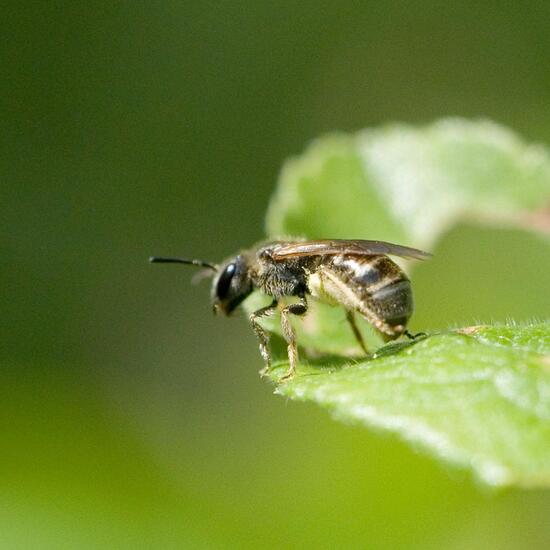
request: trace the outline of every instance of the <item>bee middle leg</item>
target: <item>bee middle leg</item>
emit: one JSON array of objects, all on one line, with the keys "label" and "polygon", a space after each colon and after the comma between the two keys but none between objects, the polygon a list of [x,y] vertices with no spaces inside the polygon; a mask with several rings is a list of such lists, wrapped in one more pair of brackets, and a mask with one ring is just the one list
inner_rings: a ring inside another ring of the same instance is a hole
[{"label": "bee middle leg", "polygon": [[346,310],[346,316],[355,337],[358,343],[365,354],[368,355],[368,351],[364,342],[362,335],[359,330],[355,321],[355,317],[353,311]]},{"label": "bee middle leg", "polygon": [[266,331],[261,326],[258,321],[259,318],[271,316],[276,312],[278,302],[275,299],[271,304],[256,311],[250,314],[249,319],[254,332],[259,341],[260,354],[264,360],[265,367],[260,370],[260,376],[264,376],[267,375],[271,365],[271,360],[269,346],[269,337]]},{"label": "bee middle leg", "polygon": [[302,297],[299,302],[284,307],[281,311],[281,323],[283,334],[288,346],[287,346],[289,362],[290,366],[288,372],[280,379],[283,381],[292,378],[295,372],[298,359],[298,355],[295,334],[295,332],[290,322],[289,317],[290,314],[299,316],[303,315],[307,312],[308,306],[305,297]]}]

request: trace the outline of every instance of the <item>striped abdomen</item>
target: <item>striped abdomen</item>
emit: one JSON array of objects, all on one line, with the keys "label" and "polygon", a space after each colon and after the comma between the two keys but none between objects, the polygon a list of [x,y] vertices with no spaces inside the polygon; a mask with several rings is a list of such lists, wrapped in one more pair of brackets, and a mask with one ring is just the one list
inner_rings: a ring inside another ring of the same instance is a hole
[{"label": "striped abdomen", "polygon": [[407,322],[413,311],[413,301],[410,281],[402,270],[391,260],[386,256],[346,256],[333,256],[330,262],[325,263],[321,273],[322,284],[324,293],[350,310],[355,310],[360,314],[388,339],[394,339],[404,332]]}]

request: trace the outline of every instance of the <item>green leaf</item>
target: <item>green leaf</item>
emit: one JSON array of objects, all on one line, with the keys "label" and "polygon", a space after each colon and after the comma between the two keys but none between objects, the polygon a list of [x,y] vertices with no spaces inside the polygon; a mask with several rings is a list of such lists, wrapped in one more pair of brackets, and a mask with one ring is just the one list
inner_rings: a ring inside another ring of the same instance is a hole
[{"label": "green leaf", "polygon": [[[494,225],[513,225],[535,230],[550,228],[550,217],[544,209],[550,202],[550,154],[544,146],[527,144],[511,131],[490,121],[475,122],[456,118],[442,120],[421,128],[400,124],[361,131],[354,135],[340,134],[328,136],[313,142],[304,154],[285,163],[267,214],[267,230],[269,238],[290,237],[321,238],[358,238],[386,240],[432,251],[437,241],[453,226],[462,221]],[[304,322],[294,323],[300,344],[309,350],[349,356],[361,355],[341,309],[314,303]],[[380,346],[381,340],[368,324],[359,319],[360,329],[370,348]],[[268,302],[256,294],[244,305],[249,313]],[[268,330],[281,335],[278,319],[263,322]],[[419,262],[401,262],[406,271]]]},{"label": "green leaf", "polygon": [[314,142],[302,156],[288,161],[284,167],[267,215],[267,231],[270,236],[302,236],[310,238],[364,238],[386,240],[430,249],[445,231],[462,219],[494,224],[514,224],[527,227],[537,225],[530,213],[550,204],[550,155],[546,146],[526,144],[511,131],[490,121],[473,122],[461,119],[444,119],[428,126],[419,128],[398,124],[348,135],[329,136]]},{"label": "green leaf", "polygon": [[[335,417],[394,433],[417,448],[428,451],[446,462],[470,469],[481,481],[493,486],[519,485],[523,487],[550,486],[550,322],[523,326],[478,326],[430,336],[422,340],[388,345],[378,351],[373,359],[342,364],[342,360],[302,361],[294,378],[278,385],[276,393],[297,400],[314,402],[330,410]],[[277,383],[288,367],[285,361],[272,369],[272,377]]]}]

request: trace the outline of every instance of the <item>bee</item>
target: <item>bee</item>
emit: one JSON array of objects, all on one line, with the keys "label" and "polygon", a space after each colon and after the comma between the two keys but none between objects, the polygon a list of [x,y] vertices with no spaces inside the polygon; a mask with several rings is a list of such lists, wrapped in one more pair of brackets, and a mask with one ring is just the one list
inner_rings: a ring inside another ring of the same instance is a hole
[{"label": "bee", "polygon": [[[154,257],[150,258],[151,263],[178,263],[203,267],[214,275],[211,296],[214,312],[229,315],[256,289],[271,297],[272,303],[251,313],[249,317],[252,328],[259,342],[259,348],[265,364],[260,374],[267,374],[271,364],[268,334],[258,321],[280,311],[282,332],[287,344],[289,368],[282,380],[291,379],[295,373],[298,357],[295,333],[290,321],[291,316],[303,317],[308,311],[308,297],[333,305],[343,306],[354,337],[363,351],[369,354],[355,320],[356,312],[372,325],[385,341],[393,340],[404,334],[413,337],[405,328],[413,312],[413,298],[410,280],[403,271],[388,255],[411,259],[428,259],[431,254],[416,249],[381,241],[357,240],[310,240],[306,241],[275,241],[263,243],[239,253],[219,265],[197,259]],[[297,302],[284,305],[282,299],[296,296]]]}]

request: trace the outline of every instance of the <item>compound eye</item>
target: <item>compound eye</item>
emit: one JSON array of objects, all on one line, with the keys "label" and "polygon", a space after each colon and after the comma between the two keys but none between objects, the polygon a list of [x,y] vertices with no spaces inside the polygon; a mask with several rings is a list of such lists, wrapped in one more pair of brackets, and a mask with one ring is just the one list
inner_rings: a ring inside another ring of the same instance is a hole
[{"label": "compound eye", "polygon": [[230,263],[224,270],[221,274],[218,280],[216,288],[216,295],[218,299],[223,300],[227,296],[230,286],[231,281],[235,273],[236,269],[236,265],[234,263]]}]

